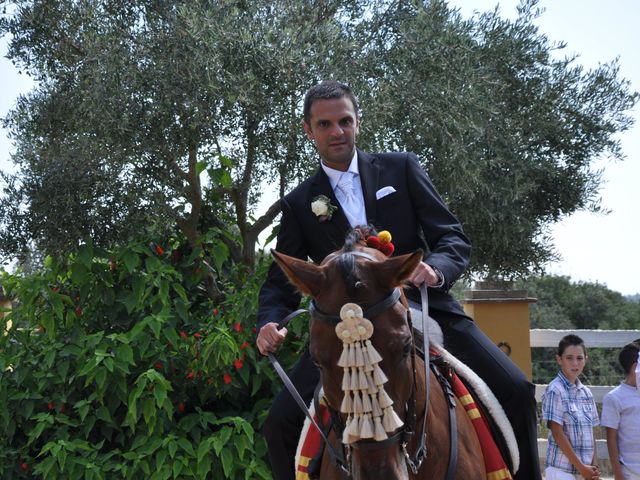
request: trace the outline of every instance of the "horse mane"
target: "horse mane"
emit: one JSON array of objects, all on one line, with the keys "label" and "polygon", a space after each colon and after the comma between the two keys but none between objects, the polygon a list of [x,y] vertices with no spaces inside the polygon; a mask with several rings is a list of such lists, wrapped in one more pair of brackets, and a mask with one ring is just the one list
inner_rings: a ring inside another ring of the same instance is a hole
[{"label": "horse mane", "polygon": [[344,278],[348,294],[352,297],[354,296],[358,287],[359,278],[357,274],[355,256],[349,253],[356,250],[356,246],[366,246],[366,237],[378,234],[373,225],[360,225],[352,229],[347,233],[342,250],[341,248],[342,253],[337,260],[343,279]]}]

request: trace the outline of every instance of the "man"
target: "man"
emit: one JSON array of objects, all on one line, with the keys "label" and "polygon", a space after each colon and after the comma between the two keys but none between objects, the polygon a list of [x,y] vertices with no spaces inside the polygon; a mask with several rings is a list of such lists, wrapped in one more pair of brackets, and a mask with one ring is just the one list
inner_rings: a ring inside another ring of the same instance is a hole
[{"label": "man", "polygon": [[[467,267],[471,247],[457,219],[448,209],[413,154],[401,153],[369,154],[356,149],[359,121],[357,100],[348,86],[334,81],[325,81],[311,88],[305,96],[303,111],[305,135],[315,144],[321,160],[319,170],[281,200],[282,216],[276,248],[279,252],[320,263],[325,256],[341,247],[348,231],[358,225],[370,224],[379,229],[391,231],[396,254],[410,253],[420,248],[427,253],[410,280],[416,287],[425,281],[429,288],[429,314],[441,325],[447,349],[470,366],[486,381],[504,407],[514,427],[521,452],[521,466],[517,479],[541,479],[537,450],[534,387],[514,364],[481,332],[448,291]],[[264,427],[272,470],[276,480],[293,479],[295,451],[304,416],[288,392],[284,389],[275,399]],[[300,296],[274,262],[261,290],[259,301],[257,346],[262,354],[276,351],[286,337],[286,328],[277,330],[277,323],[300,304]],[[309,401],[320,377],[306,351],[289,375],[305,401]],[[336,210],[319,216],[312,211],[311,204],[323,195]],[[406,290],[407,297],[419,303],[419,294],[416,288]]]}]

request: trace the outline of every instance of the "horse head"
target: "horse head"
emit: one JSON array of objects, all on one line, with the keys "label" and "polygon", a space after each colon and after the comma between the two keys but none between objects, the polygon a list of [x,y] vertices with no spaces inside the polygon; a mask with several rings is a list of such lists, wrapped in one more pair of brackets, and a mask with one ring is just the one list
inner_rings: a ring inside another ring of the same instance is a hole
[{"label": "horse head", "polygon": [[416,381],[414,358],[415,352],[411,326],[408,321],[406,301],[399,288],[410,276],[423,257],[421,251],[389,258],[379,251],[354,242],[327,256],[320,266],[272,251],[277,263],[293,284],[304,294],[312,297],[310,325],[310,352],[320,371],[325,397],[330,408],[341,421],[341,440],[350,454],[349,465],[353,479],[406,479],[409,475],[400,443],[406,440],[405,426],[413,420],[415,403]]}]

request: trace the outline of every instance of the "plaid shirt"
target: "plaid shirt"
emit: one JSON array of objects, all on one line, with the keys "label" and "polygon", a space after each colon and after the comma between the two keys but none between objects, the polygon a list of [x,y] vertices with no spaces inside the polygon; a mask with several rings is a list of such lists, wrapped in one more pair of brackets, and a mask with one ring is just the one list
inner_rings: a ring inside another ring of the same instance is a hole
[{"label": "plaid shirt", "polygon": [[[575,384],[570,383],[563,373],[559,372],[557,376],[548,386],[542,398],[542,405],[543,419],[560,424],[574,451],[584,464],[590,465],[594,457],[595,442],[593,434],[593,427],[599,424],[597,409],[590,390],[577,379]],[[578,474],[577,469],[572,465],[567,456],[562,453],[550,430],[548,436],[548,445],[545,466],[551,466],[573,474]]]}]

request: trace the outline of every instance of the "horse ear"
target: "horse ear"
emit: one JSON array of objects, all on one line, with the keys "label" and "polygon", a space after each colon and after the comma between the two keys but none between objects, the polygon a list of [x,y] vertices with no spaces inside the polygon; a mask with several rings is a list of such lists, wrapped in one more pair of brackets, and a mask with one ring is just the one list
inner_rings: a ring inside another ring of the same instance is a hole
[{"label": "horse ear", "polygon": [[387,288],[394,288],[400,285],[409,278],[415,269],[422,260],[423,256],[422,250],[418,250],[412,253],[389,258],[380,264],[376,264],[376,268],[374,270],[376,278],[381,285]]},{"label": "horse ear", "polygon": [[312,263],[280,253],[272,249],[271,253],[277,263],[293,285],[297,287],[301,293],[315,297],[324,283],[326,277],[322,268]]}]

